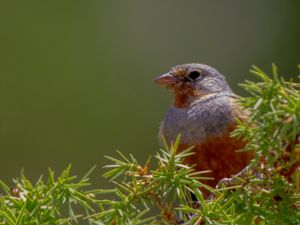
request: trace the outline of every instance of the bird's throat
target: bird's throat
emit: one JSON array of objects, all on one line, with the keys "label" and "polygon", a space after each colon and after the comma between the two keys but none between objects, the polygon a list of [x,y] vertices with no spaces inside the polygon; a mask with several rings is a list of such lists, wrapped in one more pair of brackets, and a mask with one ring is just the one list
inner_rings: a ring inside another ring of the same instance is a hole
[{"label": "bird's throat", "polygon": [[173,98],[173,106],[177,108],[186,108],[190,106],[192,102],[205,96],[207,94],[201,91],[190,88],[186,88],[183,90],[175,90],[173,93],[174,97]]},{"label": "bird's throat", "polygon": [[173,106],[177,108],[184,108],[189,107],[189,106],[191,102],[190,97],[187,95],[180,94],[176,94],[173,99]]}]

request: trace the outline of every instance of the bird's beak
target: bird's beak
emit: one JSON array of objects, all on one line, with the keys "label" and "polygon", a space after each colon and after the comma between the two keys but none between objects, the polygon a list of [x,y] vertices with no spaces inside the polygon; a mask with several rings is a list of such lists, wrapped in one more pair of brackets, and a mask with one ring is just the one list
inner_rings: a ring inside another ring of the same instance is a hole
[{"label": "bird's beak", "polygon": [[158,84],[168,86],[176,83],[176,81],[177,81],[175,77],[169,73],[165,74],[159,76],[154,79],[154,82]]}]

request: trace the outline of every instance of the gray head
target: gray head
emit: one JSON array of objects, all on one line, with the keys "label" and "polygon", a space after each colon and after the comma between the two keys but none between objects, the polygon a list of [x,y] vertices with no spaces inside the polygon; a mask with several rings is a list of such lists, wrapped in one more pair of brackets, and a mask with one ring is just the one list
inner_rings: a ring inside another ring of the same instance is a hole
[{"label": "gray head", "polygon": [[155,80],[156,83],[166,86],[167,88],[171,90],[174,96],[174,100],[173,105],[180,108],[187,107],[193,100],[198,99],[206,95],[211,94],[218,93],[231,94],[232,92],[226,81],[224,76],[215,69],[207,65],[201,64],[194,63],[190,64],[185,64],[176,66],[172,68],[169,72],[158,77]]}]

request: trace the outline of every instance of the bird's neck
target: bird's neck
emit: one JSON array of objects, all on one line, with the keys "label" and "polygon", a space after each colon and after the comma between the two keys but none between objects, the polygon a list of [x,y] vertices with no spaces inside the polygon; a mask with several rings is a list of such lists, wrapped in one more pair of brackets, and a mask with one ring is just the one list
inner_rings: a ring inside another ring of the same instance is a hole
[{"label": "bird's neck", "polygon": [[207,93],[203,93],[199,92],[192,95],[189,93],[178,93],[174,94],[173,101],[173,107],[178,108],[187,108],[196,103],[202,101],[208,101],[215,98],[223,96],[229,96],[233,97],[234,96],[233,93],[225,92]]}]

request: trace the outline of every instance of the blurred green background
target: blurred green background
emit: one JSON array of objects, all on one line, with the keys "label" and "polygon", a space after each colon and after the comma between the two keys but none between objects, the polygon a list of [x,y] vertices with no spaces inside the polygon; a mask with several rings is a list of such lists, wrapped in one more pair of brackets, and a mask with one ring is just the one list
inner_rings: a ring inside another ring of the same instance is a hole
[{"label": "blurred green background", "polygon": [[275,62],[287,77],[293,77],[298,73],[296,65],[300,62],[300,1],[283,1],[279,0],[267,1],[256,0],[250,1],[207,1],[192,0],[188,1],[176,0],[160,1],[122,0],[117,1],[75,0],[71,1],[1,1],[0,6],[0,45],[0,108],[0,179],[10,181],[23,168],[28,176],[34,180],[49,167],[60,170],[72,162],[75,173],[82,174],[95,164],[99,165],[96,174],[99,186],[105,186],[100,178],[101,167],[107,163],[103,156],[108,155],[116,156],[115,150],[119,149],[125,153],[132,153],[143,163],[147,156],[158,149],[157,133],[160,122],[171,100],[168,92],[162,88],[154,85],[152,81],[155,76],[167,71],[173,65],[191,62],[202,62],[213,66],[223,73],[236,93],[244,94],[237,85],[246,78],[251,78],[248,71],[253,63],[270,72],[270,63]]}]

